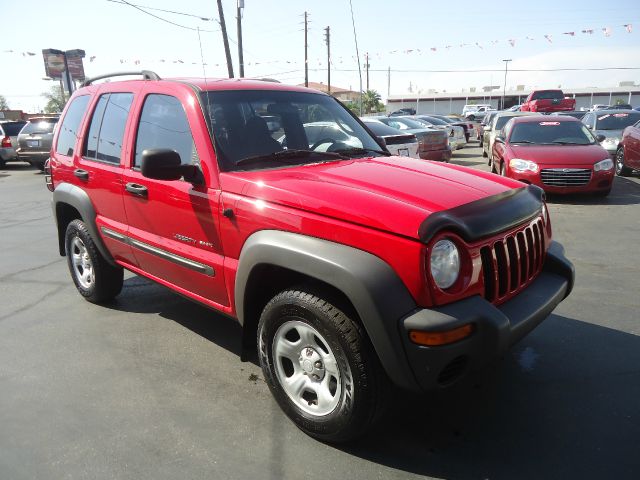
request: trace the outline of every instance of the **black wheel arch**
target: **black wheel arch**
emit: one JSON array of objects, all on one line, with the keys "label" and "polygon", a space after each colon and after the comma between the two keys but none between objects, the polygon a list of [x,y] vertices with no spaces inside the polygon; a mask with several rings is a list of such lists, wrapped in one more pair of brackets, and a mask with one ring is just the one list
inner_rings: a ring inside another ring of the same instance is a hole
[{"label": "black wheel arch", "polygon": [[84,222],[96,246],[106,261],[111,265],[116,266],[114,259],[104,244],[98,230],[96,223],[96,213],[92,202],[88,194],[80,187],[67,183],[62,183],[56,187],[53,193],[52,203],[53,213],[56,220],[58,233],[59,252],[61,256],[66,256],[65,245],[65,234],[68,224],[75,219],[79,219]]},{"label": "black wheel arch", "polygon": [[398,320],[417,307],[406,287],[390,266],[380,258],[359,249],[317,238],[284,231],[265,230],[253,234],[246,241],[241,253],[235,283],[235,302],[238,319],[243,327],[243,347],[254,346],[258,319],[263,308],[269,300],[283,289],[302,284],[319,289],[341,308],[352,309],[352,313],[363,326],[381,363],[390,379],[399,386],[410,389],[417,389],[417,383],[408,363],[399,333]]}]

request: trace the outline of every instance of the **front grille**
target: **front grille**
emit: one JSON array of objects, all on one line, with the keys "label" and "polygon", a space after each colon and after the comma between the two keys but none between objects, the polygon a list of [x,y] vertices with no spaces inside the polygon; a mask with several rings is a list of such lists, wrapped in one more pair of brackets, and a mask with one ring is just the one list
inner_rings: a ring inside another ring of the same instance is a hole
[{"label": "front grille", "polygon": [[587,185],[590,180],[592,171],[589,169],[562,168],[558,169],[541,169],[541,177],[543,184],[550,186],[563,187],[571,187]]},{"label": "front grille", "polygon": [[485,288],[485,297],[489,302],[500,303],[516,292],[527,286],[540,271],[543,265],[545,248],[544,243],[544,234],[542,221],[540,219],[515,232],[511,233],[503,238],[489,245],[483,246],[480,250]]}]

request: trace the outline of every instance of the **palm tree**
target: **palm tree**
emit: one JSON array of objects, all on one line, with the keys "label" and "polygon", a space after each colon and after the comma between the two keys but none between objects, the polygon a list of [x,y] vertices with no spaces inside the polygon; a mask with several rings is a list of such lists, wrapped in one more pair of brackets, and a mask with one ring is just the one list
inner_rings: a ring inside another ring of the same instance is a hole
[{"label": "palm tree", "polygon": [[373,90],[367,90],[362,96],[363,109],[365,110],[365,113],[370,113],[379,111],[385,108],[384,107],[381,102],[381,96],[377,91]]}]

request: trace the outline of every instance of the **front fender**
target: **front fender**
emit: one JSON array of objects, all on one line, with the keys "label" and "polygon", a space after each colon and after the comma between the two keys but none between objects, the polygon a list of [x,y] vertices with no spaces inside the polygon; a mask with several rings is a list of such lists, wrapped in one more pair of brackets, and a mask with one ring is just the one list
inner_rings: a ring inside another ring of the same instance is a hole
[{"label": "front fender", "polygon": [[283,231],[264,230],[250,236],[242,249],[235,281],[235,295],[238,320],[244,325],[247,308],[246,287],[253,269],[261,265],[272,265],[285,268],[332,285],[346,295],[356,310],[385,370],[394,383],[404,388],[417,389],[416,380],[408,364],[399,332],[399,320],[416,308],[416,304],[403,283],[392,268],[380,258],[359,249],[321,239]]}]

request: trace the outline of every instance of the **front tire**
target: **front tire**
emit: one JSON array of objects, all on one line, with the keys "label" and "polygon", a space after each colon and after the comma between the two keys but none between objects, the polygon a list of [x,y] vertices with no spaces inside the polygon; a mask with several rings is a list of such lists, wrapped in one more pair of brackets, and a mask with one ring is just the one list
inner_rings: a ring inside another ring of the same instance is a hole
[{"label": "front tire", "polygon": [[123,285],[123,269],[109,264],[100,253],[85,224],[80,220],[73,220],[67,227],[65,234],[65,247],[68,266],[75,285],[79,293],[89,301],[93,303],[98,303],[110,300],[119,294]]},{"label": "front tire", "polygon": [[267,383],[277,402],[287,416],[304,432],[323,441],[339,442],[351,440],[365,433],[375,421],[383,409],[386,387],[386,377],[362,327],[336,306],[305,290],[285,290],[275,296],[264,308],[258,326],[259,359]]},{"label": "front tire", "polygon": [[625,177],[631,175],[633,170],[626,166],[625,167],[624,158],[624,147],[619,147],[616,153],[615,160],[615,171],[616,175]]}]

